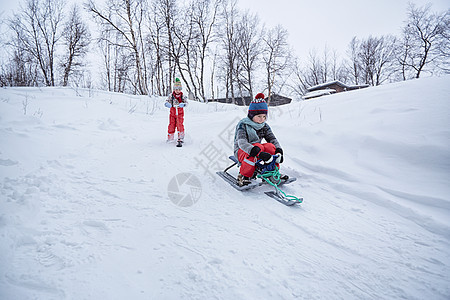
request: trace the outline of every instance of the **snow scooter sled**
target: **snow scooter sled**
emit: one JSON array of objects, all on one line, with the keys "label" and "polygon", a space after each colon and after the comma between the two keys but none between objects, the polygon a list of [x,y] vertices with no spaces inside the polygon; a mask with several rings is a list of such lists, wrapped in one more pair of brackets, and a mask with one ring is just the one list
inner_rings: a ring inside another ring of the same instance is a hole
[{"label": "snow scooter sled", "polygon": [[275,165],[276,156],[274,154],[272,163],[268,165],[263,165],[260,160],[256,164],[256,178],[262,181],[252,180],[252,182],[246,185],[240,186],[236,177],[227,172],[234,166],[240,167],[240,163],[235,156],[229,156],[229,159],[233,161],[233,164],[228,167],[223,171],[215,172],[224,180],[237,190],[243,192],[267,184],[274,187],[274,191],[265,192],[266,195],[273,198],[284,205],[291,206],[302,202],[304,198],[298,198],[294,196],[287,195],[278,188],[280,186],[294,182],[297,178],[290,177],[286,180],[280,178],[278,169]]}]

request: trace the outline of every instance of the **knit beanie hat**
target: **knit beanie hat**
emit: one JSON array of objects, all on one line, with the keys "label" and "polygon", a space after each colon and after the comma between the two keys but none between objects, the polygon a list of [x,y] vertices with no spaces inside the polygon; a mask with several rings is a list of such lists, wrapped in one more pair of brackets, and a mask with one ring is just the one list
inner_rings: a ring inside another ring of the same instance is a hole
[{"label": "knit beanie hat", "polygon": [[175,78],[174,89],[175,90],[182,90],[182,86],[181,82],[179,78]]},{"label": "knit beanie hat", "polygon": [[262,114],[267,114],[268,112],[268,106],[265,100],[264,99],[265,97],[263,93],[258,93],[255,97],[255,99],[251,101],[248,112],[248,116],[251,120],[255,115]]}]

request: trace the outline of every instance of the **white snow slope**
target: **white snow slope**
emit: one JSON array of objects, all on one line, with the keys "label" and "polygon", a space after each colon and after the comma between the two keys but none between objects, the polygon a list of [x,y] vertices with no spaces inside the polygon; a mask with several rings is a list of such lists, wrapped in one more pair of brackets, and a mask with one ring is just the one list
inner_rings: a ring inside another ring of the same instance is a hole
[{"label": "white snow slope", "polygon": [[[450,299],[450,76],[404,82],[333,95],[270,109],[268,121],[286,153],[282,171],[298,179],[282,189],[289,194],[305,197],[304,203],[295,207],[287,207],[266,196],[267,186],[244,193],[235,190],[214,173],[228,165],[235,123],[247,114],[245,109],[229,105],[192,103],[185,109],[186,143],[182,149],[165,143],[168,117],[163,98],[152,98],[94,91],[57,88],[7,88],[0,91],[0,299]],[[191,174],[193,181],[176,183],[181,173]],[[194,201],[192,206],[174,204],[181,199]]]}]

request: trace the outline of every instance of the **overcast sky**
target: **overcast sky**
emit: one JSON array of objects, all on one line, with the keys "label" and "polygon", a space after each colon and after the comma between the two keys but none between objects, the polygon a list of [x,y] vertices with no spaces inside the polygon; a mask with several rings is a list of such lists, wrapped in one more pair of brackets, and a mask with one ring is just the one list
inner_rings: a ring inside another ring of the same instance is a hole
[{"label": "overcast sky", "polygon": [[[295,53],[305,60],[311,48],[322,52],[326,45],[330,48],[337,50],[340,55],[344,55],[348,45],[354,35],[363,39],[370,35],[377,36],[388,34],[399,35],[406,17],[408,0],[238,0],[238,6],[243,10],[248,9],[252,12],[257,13],[261,20],[269,27],[273,27],[280,23],[289,33],[289,44],[295,49]],[[433,11],[443,11],[450,8],[450,0],[412,0],[418,7],[431,2]]]},{"label": "overcast sky", "polygon": [[[336,49],[340,55],[344,56],[349,43],[354,35],[360,38],[366,38],[370,35],[377,36],[388,34],[399,35],[406,17],[407,4],[409,0],[238,0],[238,6],[243,11],[247,9],[257,14],[268,27],[274,27],[280,23],[289,33],[289,43],[294,50],[295,54],[300,57],[303,61],[307,59],[308,54],[311,49],[322,52],[326,45],[331,49]],[[0,19],[3,19],[18,9],[20,3],[25,1],[13,0],[0,0]],[[441,12],[450,8],[450,0],[414,0],[415,5],[422,6],[428,3],[432,3],[432,10]],[[66,2],[73,2],[84,3],[86,0],[70,0]]]}]

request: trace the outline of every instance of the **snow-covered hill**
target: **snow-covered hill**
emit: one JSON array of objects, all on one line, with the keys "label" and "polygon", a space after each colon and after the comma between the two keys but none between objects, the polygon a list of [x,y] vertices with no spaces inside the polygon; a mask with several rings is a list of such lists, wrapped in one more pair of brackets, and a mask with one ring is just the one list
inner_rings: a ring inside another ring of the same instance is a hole
[{"label": "snow-covered hill", "polygon": [[[162,106],[164,99],[93,91],[56,88],[7,88],[0,91],[0,299],[400,299],[450,299],[450,255],[450,80],[450,76],[397,83],[339,94],[270,109],[269,123],[284,149],[286,159],[281,169],[299,180],[283,188],[287,193],[304,197],[303,205],[287,207],[264,195],[265,186],[242,194],[221,180],[215,173],[229,164],[234,126],[246,113],[245,109],[228,105],[191,103],[186,110],[185,122],[187,137],[183,149],[165,143],[169,112]],[[182,183],[182,178],[191,178],[193,183]]]}]

